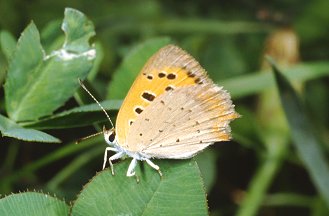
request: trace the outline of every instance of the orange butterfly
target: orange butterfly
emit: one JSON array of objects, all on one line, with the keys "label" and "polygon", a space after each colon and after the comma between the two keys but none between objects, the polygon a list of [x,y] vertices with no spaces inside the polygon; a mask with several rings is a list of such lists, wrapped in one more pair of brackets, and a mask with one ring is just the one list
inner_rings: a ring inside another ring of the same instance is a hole
[{"label": "orange butterfly", "polygon": [[[131,87],[119,111],[115,128],[103,131],[105,140],[110,145],[105,149],[103,170],[108,159],[113,175],[114,173],[112,161],[121,158],[126,155],[132,158],[126,176],[134,176],[137,160],[145,161],[161,175],[160,168],[150,160],[154,158],[163,159],[186,159],[192,157],[213,143],[220,141],[228,141],[231,137],[229,123],[240,116],[235,111],[229,93],[218,86],[208,77],[206,72],[193,57],[177,46],[169,45],[161,49],[149,59]],[[116,152],[112,157],[107,157],[108,151]]]}]

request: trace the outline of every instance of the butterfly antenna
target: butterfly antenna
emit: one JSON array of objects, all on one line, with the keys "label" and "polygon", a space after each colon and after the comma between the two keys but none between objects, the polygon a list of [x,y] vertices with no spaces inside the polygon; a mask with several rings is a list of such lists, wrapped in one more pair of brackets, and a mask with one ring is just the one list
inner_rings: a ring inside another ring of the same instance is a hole
[{"label": "butterfly antenna", "polygon": [[91,138],[100,134],[103,134],[103,131],[96,133],[82,138],[78,139],[75,143],[76,144],[78,144],[83,141],[87,139]]},{"label": "butterfly antenna", "polygon": [[[108,114],[104,108],[98,101],[91,93],[86,87],[80,79],[78,79],[79,81],[80,86],[87,92],[100,107],[103,111],[107,117],[111,124],[112,128],[114,128],[113,122],[111,120]],[[86,139],[93,136],[92,134],[91,136],[87,137],[86,138]],[[97,135],[99,134],[94,134]],[[82,140],[84,139],[83,137]]]}]

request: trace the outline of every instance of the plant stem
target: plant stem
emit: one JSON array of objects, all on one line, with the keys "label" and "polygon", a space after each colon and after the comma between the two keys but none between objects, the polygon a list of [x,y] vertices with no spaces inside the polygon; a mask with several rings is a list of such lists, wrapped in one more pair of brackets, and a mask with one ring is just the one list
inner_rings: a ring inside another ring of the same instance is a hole
[{"label": "plant stem", "polygon": [[237,213],[238,216],[252,216],[256,215],[259,208],[262,204],[265,197],[266,192],[278,170],[279,170],[283,161],[285,154],[287,151],[288,144],[282,143],[278,143],[275,147],[268,151],[268,154],[262,166],[258,170],[251,182],[249,189],[242,203],[240,208]]}]

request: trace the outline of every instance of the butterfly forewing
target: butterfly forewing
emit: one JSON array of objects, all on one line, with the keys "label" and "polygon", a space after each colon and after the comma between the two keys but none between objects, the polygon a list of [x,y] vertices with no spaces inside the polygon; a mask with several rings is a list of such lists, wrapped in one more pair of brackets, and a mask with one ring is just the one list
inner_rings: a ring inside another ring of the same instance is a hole
[{"label": "butterfly forewing", "polygon": [[149,105],[153,103],[156,98],[165,93],[170,92],[179,87],[188,86],[193,86],[202,85],[208,83],[213,83],[207,77],[206,73],[196,60],[180,48],[172,45],[168,45],[160,50],[150,58],[136,79],[129,91],[119,111],[116,123],[116,131],[118,142],[123,147],[128,147],[127,145],[126,138],[130,130],[130,128],[135,122],[139,115],[145,111]]}]

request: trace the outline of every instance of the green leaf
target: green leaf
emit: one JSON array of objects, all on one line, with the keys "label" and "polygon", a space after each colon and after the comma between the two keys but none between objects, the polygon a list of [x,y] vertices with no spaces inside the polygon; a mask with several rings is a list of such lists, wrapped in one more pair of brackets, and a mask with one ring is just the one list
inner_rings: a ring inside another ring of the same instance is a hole
[{"label": "green leaf", "polygon": [[7,59],[7,61],[9,61],[15,50],[16,45],[16,41],[12,34],[10,32],[6,31],[1,31],[0,34],[0,42],[1,48]]},{"label": "green leaf", "polygon": [[207,191],[207,192],[211,191],[211,190],[215,183],[216,179],[217,170],[216,169],[216,163],[217,157],[215,153],[214,149],[209,148],[207,149],[196,156],[195,158],[199,167],[204,184],[205,188]]},{"label": "green leaf", "polygon": [[46,56],[40,42],[40,36],[36,27],[32,22],[24,31],[19,40],[14,54],[9,64],[8,75],[5,86],[6,109],[9,117],[15,121],[35,120],[41,117],[52,114],[52,112],[63,104],[75,91],[78,87],[78,78],[84,79],[91,68],[95,57],[95,49],[88,45],[88,39],[95,34],[93,30],[93,26],[85,17],[82,13],[72,9],[65,9],[65,17],[62,26],[66,36],[66,40],[61,49],[57,50]]},{"label": "green leaf", "polygon": [[145,163],[142,169],[139,165],[135,172],[139,175],[140,181],[138,184],[135,178],[126,177],[126,173],[131,160],[127,160],[113,166],[117,175],[112,176],[109,169],[102,172],[92,179],[90,183],[86,185],[76,200],[72,209],[72,215],[167,215],[208,215],[207,203],[202,181],[198,167],[194,160],[182,160],[172,161],[166,160],[156,161],[163,173],[162,180],[157,172]]},{"label": "green leaf", "polygon": [[299,98],[289,82],[281,73],[272,60],[270,60],[279,89],[282,104],[284,108],[285,112],[292,134],[293,143],[296,148],[299,155],[310,175],[318,191],[322,196],[328,207],[329,205],[329,166],[324,154],[321,150],[321,146],[317,138],[314,133],[313,128],[314,128],[311,123],[307,116],[303,106]]},{"label": "green leaf", "polygon": [[[59,113],[48,118],[43,119],[35,122],[29,122],[20,125],[24,125],[26,127],[38,129],[51,129],[68,128],[86,126],[91,125],[95,123],[101,122],[108,121],[105,115],[96,102],[95,104],[91,104],[75,108]],[[103,107],[107,110],[110,116],[114,116],[119,109],[121,105],[122,100],[108,100],[101,103]]]},{"label": "green leaf", "polygon": [[[218,84],[222,85],[230,93],[233,98],[238,98],[250,95],[255,94],[262,91],[275,85],[275,81],[273,75],[270,73],[265,73],[255,72],[255,73],[228,79],[223,81]],[[312,79],[315,79],[320,77],[329,75],[329,62],[313,62],[311,63],[305,63],[297,65],[288,69],[286,74],[288,79],[292,82],[300,82]]]},{"label": "green leaf", "polygon": [[45,142],[54,143],[58,143],[61,141],[60,140],[52,136],[41,131],[36,130],[32,129],[27,129],[20,126],[11,120],[1,115],[0,116],[0,129],[2,136],[12,137],[18,139],[26,141]]},{"label": "green leaf", "polygon": [[63,23],[62,24],[62,28],[66,35],[65,43],[63,48],[69,52],[82,53],[90,50],[89,39],[95,35],[93,23],[89,20],[88,20],[86,16],[80,12],[74,9],[69,8],[65,8],[65,18]]},{"label": "green leaf", "polygon": [[69,215],[69,206],[65,202],[46,194],[39,193],[35,192],[24,192],[26,193],[13,194],[0,199],[0,215],[5,216],[24,216],[28,215],[39,216],[43,216],[45,215],[50,216]]},{"label": "green leaf", "polygon": [[115,99],[123,99],[128,92],[130,87],[140,71],[149,58],[157,51],[164,46],[170,43],[170,39],[166,37],[158,38],[149,40],[133,48],[131,52],[127,55],[120,66],[115,72],[112,80],[109,86],[108,93],[108,98]]},{"label": "green leaf", "polygon": [[265,199],[263,201],[263,206],[293,206],[305,208],[306,207],[312,208],[316,201],[317,201],[316,198],[300,194],[288,193],[274,193],[276,194],[267,195]]}]

